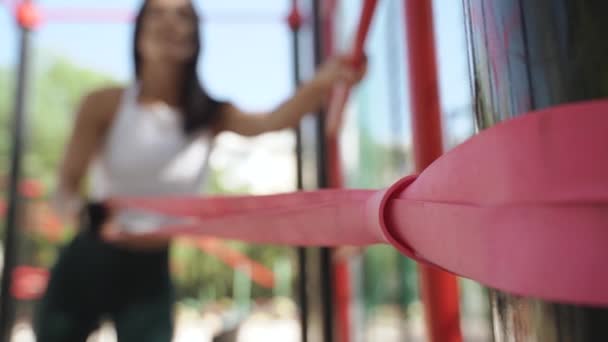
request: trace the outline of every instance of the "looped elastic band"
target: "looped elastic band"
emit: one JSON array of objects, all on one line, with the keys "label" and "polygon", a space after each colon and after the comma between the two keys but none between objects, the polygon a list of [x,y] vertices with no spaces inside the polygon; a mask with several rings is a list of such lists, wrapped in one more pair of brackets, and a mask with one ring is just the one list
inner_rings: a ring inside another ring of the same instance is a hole
[{"label": "looped elastic band", "polygon": [[390,219],[388,217],[388,210],[387,206],[391,199],[395,198],[417,179],[417,176],[413,175],[404,178],[395,183],[390,187],[383,191],[379,191],[370,199],[369,203],[370,211],[369,216],[373,218],[371,224],[378,225],[386,241],[404,255],[417,261],[424,262],[411,246],[402,238],[395,234],[394,227],[391,227]]},{"label": "looped elastic band", "polygon": [[542,110],[510,120],[482,132],[442,156],[419,175],[405,177],[385,190],[330,190],[263,196],[201,198],[117,199],[118,207],[135,207],[163,214],[189,218],[191,224],[157,228],[159,232],[171,235],[205,235],[256,242],[314,246],[365,245],[388,243],[410,258],[507,292],[555,301],[585,305],[608,306],[608,272],[604,272],[608,256],[608,100],[563,105]]}]

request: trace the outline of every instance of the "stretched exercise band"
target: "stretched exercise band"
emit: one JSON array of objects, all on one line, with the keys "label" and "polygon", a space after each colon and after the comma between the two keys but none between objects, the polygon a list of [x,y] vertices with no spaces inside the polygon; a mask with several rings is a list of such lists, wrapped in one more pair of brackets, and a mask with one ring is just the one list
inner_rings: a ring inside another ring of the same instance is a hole
[{"label": "stretched exercise band", "polygon": [[608,306],[608,272],[599,273],[590,271],[604,269],[608,256],[608,101],[603,100],[554,107],[512,119],[478,134],[440,158],[419,175],[406,177],[385,190],[329,190],[276,195],[209,198],[123,198],[110,200],[109,205],[118,210],[141,210],[176,219],[175,223],[142,234],[180,235],[205,235],[256,242],[295,245],[366,245],[387,242],[409,257],[504,291],[553,301],[602,306]]}]

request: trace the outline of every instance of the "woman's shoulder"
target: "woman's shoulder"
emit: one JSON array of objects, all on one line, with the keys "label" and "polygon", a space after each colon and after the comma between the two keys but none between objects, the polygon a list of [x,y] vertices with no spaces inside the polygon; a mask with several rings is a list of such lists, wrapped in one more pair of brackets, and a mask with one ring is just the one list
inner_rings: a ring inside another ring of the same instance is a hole
[{"label": "woman's shoulder", "polygon": [[108,86],[110,87],[105,87],[94,89],[84,96],[83,103],[88,103],[88,104],[97,106],[102,105],[117,105],[120,101],[126,88],[123,86]]},{"label": "woman's shoulder", "polygon": [[80,112],[91,119],[101,120],[105,121],[113,118],[120,105],[121,100],[126,87],[121,86],[112,86],[108,87],[98,88],[91,91],[84,96],[81,102],[81,107]]}]

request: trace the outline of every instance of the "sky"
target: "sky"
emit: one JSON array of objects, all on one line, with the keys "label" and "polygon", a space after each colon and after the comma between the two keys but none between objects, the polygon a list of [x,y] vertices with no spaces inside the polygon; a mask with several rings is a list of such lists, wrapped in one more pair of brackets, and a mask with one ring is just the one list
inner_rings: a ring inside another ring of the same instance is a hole
[{"label": "sky", "polygon": [[[289,31],[283,22],[290,5],[290,0],[195,0],[196,4],[204,17],[203,34],[204,44],[200,70],[204,83],[211,93],[223,99],[230,100],[250,110],[268,109],[280,103],[293,91],[291,80],[290,39]],[[112,75],[120,80],[129,81],[131,77],[130,51],[131,25],[114,23],[99,24],[89,22],[64,24],[47,23],[34,34],[34,43],[37,49],[49,53],[68,57],[77,63]],[[470,103],[470,95],[467,86],[466,55],[461,2],[453,0],[435,0],[434,4],[440,80],[443,109],[448,111],[465,107]],[[16,58],[17,36],[13,23],[6,10],[0,8],[0,66],[14,63]],[[135,10],[140,0],[78,0],[78,7]],[[74,7],[74,0],[37,0],[38,4],[50,8]],[[371,129],[382,137],[383,128]],[[341,0],[360,3],[362,0]],[[402,0],[380,0],[384,2]],[[358,13],[350,13],[351,18]]]}]

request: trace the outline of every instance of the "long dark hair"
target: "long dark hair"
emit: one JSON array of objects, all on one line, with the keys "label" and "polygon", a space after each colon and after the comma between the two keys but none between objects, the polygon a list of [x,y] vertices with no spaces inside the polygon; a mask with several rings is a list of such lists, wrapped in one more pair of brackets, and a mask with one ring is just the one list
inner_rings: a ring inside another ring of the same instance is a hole
[{"label": "long dark hair", "polygon": [[[200,50],[200,36],[198,28],[195,31],[195,52],[190,60],[184,65],[186,78],[181,86],[180,107],[183,117],[183,127],[186,134],[194,133],[202,129],[213,126],[218,120],[223,103],[212,98],[202,86],[197,73],[197,67]],[[149,0],[144,0],[135,20],[135,26],[133,44],[133,51],[135,74],[138,81],[141,76],[141,64],[142,58],[138,44],[140,37],[143,21],[145,16]],[[198,22],[198,17],[195,12],[196,20]]]}]

